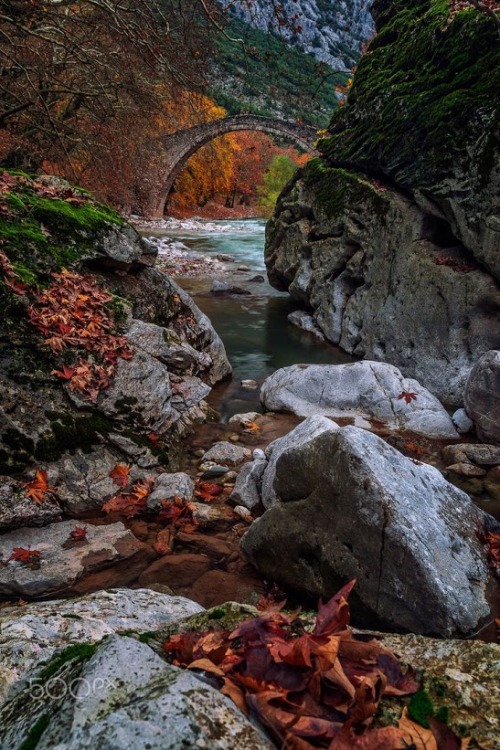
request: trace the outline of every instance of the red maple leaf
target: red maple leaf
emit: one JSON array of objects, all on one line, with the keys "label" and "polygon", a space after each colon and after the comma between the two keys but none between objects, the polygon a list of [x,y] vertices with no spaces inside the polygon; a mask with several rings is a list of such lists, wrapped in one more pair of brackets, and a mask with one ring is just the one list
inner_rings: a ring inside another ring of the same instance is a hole
[{"label": "red maple leaf", "polygon": [[31,564],[38,561],[42,555],[38,550],[34,550],[29,548],[15,547],[12,552],[8,560],[13,561],[21,562],[25,564]]},{"label": "red maple leaf", "polygon": [[69,537],[73,541],[87,541],[87,527],[82,527],[76,526],[70,533]]},{"label": "red maple leaf", "polygon": [[404,399],[407,405],[408,404],[412,402],[410,401],[416,400],[417,396],[417,394],[413,392],[403,391],[397,396],[398,400]]},{"label": "red maple leaf", "polygon": [[48,501],[48,495],[53,495],[55,491],[48,483],[48,474],[46,470],[37,470],[35,479],[25,484],[26,497],[30,498],[34,502],[38,505],[45,501]]}]

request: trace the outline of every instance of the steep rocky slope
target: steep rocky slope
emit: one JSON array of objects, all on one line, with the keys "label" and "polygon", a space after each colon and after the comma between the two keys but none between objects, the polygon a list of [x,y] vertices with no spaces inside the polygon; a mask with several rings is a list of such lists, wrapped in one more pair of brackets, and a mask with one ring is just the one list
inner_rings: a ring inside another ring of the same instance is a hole
[{"label": "steep rocky slope", "polygon": [[[0,528],[49,523],[63,511],[74,513],[97,508],[114,492],[110,472],[120,461],[130,466],[131,477],[159,473],[162,467],[176,468],[176,444],[193,420],[204,419],[210,385],[231,372],[221,340],[191,299],[166,276],[152,268],[156,253],[121,217],[58,178],[32,178],[4,172],[0,179],[0,227],[3,238],[0,250],[0,297],[3,315],[0,324],[0,473],[3,477]],[[40,467],[46,468],[61,504],[22,501],[21,483]]]},{"label": "steep rocky slope", "polygon": [[278,3],[255,0],[249,4],[240,0],[231,5],[235,13],[257,28],[279,34],[293,45],[306,52],[335,69],[349,69],[356,63],[362,44],[373,34],[373,24],[369,11],[369,0],[334,0],[334,2],[322,0],[288,0]]},{"label": "steep rocky slope", "polygon": [[357,356],[391,362],[449,403],[461,403],[466,376],[482,352],[500,347],[500,332],[496,323],[500,305],[498,123],[500,80],[500,45],[494,20],[471,7],[452,13],[446,0],[395,1],[379,0],[372,6],[378,32],[359,65],[346,105],[333,116],[327,136],[320,143],[321,157],[310,162],[285,189],[267,231],[266,261],[271,282],[314,310],[315,321],[330,340]]}]

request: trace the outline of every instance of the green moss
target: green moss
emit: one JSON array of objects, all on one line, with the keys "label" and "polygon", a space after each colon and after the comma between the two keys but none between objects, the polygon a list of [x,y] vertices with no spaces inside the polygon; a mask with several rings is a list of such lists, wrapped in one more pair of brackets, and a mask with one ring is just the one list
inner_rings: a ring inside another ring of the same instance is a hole
[{"label": "green moss", "polygon": [[119,325],[123,323],[127,320],[127,312],[131,304],[126,300],[120,296],[114,295],[110,301],[106,303],[106,306],[110,311],[115,323]]},{"label": "green moss", "polygon": [[33,441],[18,430],[10,428],[1,433],[0,437],[1,443],[4,447],[0,447],[0,474],[14,474],[23,471],[27,464],[31,463],[33,459],[34,447]]},{"label": "green moss", "polygon": [[429,728],[428,717],[434,717],[443,724],[448,724],[448,708],[445,706],[438,708],[435,707],[428,692],[422,687],[418,692],[413,695],[408,705],[408,713],[410,718],[425,728]]},{"label": "green moss", "polygon": [[74,416],[70,414],[47,411],[45,413],[51,421],[50,429],[39,438],[33,454],[38,461],[45,462],[55,461],[65,452],[73,452],[77,449],[81,449],[84,453],[88,453],[99,441],[99,436],[106,436],[113,428],[112,423],[104,417],[97,413],[86,416]]},{"label": "green moss", "polygon": [[387,209],[387,204],[382,192],[378,193],[369,181],[352,172],[339,168],[330,167],[320,158],[311,159],[304,169],[303,176],[305,183],[314,193],[317,202],[328,218],[332,219],[341,215],[345,208],[352,204],[369,201],[371,206],[371,210],[383,220]]},{"label": "green moss", "polygon": [[58,672],[62,666],[72,661],[85,661],[91,658],[97,649],[97,644],[73,644],[55,655],[38,675],[37,680],[42,683],[45,682]]},{"label": "green moss", "polygon": [[434,716],[434,710],[432,702],[428,694],[423,688],[413,695],[408,706],[409,717],[427,729],[429,725],[427,719],[430,716]]},{"label": "green moss", "polygon": [[406,186],[426,184],[449,173],[450,167],[460,160],[467,165],[471,149],[478,141],[490,156],[484,158],[484,171],[491,167],[491,154],[499,148],[498,138],[478,140],[478,134],[493,133],[498,116],[498,92],[500,88],[500,48],[497,28],[490,17],[474,9],[459,12],[449,19],[448,0],[395,0],[391,4],[385,0],[375,2],[378,32],[359,64],[346,106],[333,116],[329,129],[331,135],[321,141],[320,148],[332,164],[363,169],[367,174],[385,172]]},{"label": "green moss", "polygon": [[0,234],[4,240],[3,250],[12,262],[22,267],[25,275],[30,274],[32,283],[34,277],[38,278],[65,267],[70,267],[95,254],[95,246],[96,235],[109,229],[111,225],[122,225],[124,221],[119,214],[107,207],[98,203],[89,196],[84,196],[82,191],[71,189],[71,194],[68,198],[58,197],[46,197],[37,193],[38,186],[33,182],[29,185],[24,184],[14,185],[4,198],[11,210],[12,215],[0,218]]},{"label": "green moss", "polygon": [[44,714],[39,717],[33,726],[32,726],[23,742],[18,746],[18,750],[35,750],[43,734],[49,725],[50,721],[50,717],[48,714]]}]

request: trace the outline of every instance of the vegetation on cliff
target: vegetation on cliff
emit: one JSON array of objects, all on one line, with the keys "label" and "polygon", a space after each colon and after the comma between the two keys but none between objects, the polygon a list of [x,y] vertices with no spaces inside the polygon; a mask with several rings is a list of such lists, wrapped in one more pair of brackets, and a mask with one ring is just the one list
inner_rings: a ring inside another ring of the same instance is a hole
[{"label": "vegetation on cliff", "polygon": [[491,17],[470,6],[458,11],[452,9],[447,0],[417,0],[411,4],[404,0],[376,0],[373,9],[378,32],[360,62],[345,106],[333,115],[329,128],[329,135],[320,142],[320,149],[332,164],[357,168],[373,175],[385,174],[407,188],[424,185],[449,174],[451,166],[459,160],[466,162],[479,155],[484,175],[492,167],[494,153],[499,147],[495,126],[499,118],[500,66],[500,47],[497,26]]}]

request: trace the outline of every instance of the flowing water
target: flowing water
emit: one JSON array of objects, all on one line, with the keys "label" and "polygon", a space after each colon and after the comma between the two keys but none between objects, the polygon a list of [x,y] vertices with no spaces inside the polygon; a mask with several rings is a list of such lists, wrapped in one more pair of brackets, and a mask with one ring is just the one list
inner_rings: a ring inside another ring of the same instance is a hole
[{"label": "flowing water", "polygon": [[[249,220],[209,222],[210,231],[182,229],[168,232],[168,236],[186,246],[191,252],[206,256],[235,259],[226,264],[228,270],[218,278],[251,291],[251,295],[219,296],[209,292],[214,277],[176,277],[177,282],[194,297],[197,304],[208,317],[223,340],[233,371],[232,380],[215,388],[211,400],[212,405],[226,418],[239,411],[260,410],[258,391],[241,388],[241,380],[256,380],[258,384],[278,368],[297,363],[326,363],[335,364],[352,360],[347,354],[288,323],[286,315],[299,306],[290,301],[288,294],[273,289],[267,281],[264,260],[264,220]],[[266,280],[259,282],[250,282],[258,274]],[[244,267],[248,270],[237,270]]]}]

